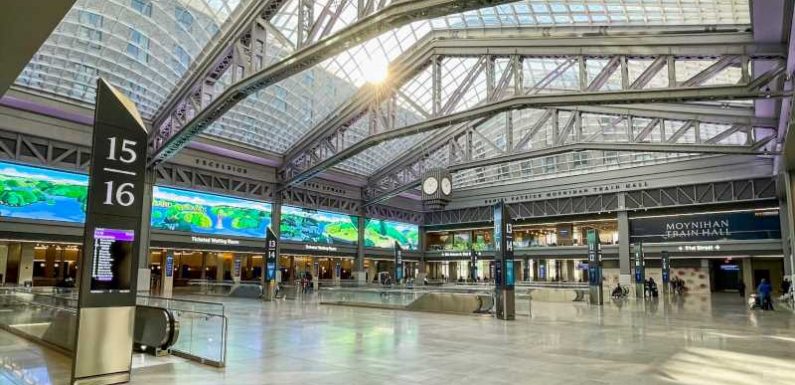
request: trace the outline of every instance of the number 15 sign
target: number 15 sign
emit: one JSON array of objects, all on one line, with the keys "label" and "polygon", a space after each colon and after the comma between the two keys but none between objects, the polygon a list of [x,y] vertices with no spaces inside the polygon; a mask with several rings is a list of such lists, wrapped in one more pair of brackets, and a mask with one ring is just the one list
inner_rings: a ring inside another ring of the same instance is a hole
[{"label": "number 15 sign", "polygon": [[116,116],[122,119],[126,118],[136,120],[131,124],[115,121],[95,121],[95,131],[93,137],[93,148],[89,200],[88,212],[115,216],[140,218],[142,211],[142,200],[145,178],[147,139],[147,132],[142,129],[130,129],[130,127],[145,127],[139,116],[131,114],[127,111],[120,111]]}]

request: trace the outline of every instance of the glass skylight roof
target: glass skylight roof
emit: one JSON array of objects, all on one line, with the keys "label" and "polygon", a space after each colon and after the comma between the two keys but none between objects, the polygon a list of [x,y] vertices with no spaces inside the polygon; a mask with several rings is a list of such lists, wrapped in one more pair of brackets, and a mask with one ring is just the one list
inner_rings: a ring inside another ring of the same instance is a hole
[{"label": "glass skylight roof", "polygon": [[150,119],[172,91],[201,51],[217,34],[236,9],[244,6],[253,0],[78,0],[17,79],[16,85],[91,104],[95,101],[95,86],[98,75],[104,77],[132,98],[145,119]]},{"label": "glass skylight roof", "polygon": [[[207,131],[209,135],[279,154],[284,153],[336,108],[346,102],[366,80],[373,67],[388,64],[433,30],[535,26],[749,24],[750,18],[749,3],[745,0],[526,0],[428,20],[420,20],[388,32],[322,62],[316,66],[253,95],[235,107]],[[254,0],[79,0],[18,78],[17,86],[93,104],[95,77],[104,76],[133,98],[145,119],[151,119],[172,92],[201,51],[217,37],[220,30]],[[339,169],[367,176],[432,134],[423,134],[385,143],[370,149],[338,165]],[[269,22],[284,38],[269,34],[266,64],[273,64],[298,47],[298,0],[289,0]],[[430,71],[424,71],[403,85],[397,103],[398,126],[425,120],[423,114],[430,111]],[[578,88],[577,67],[563,59],[530,59],[525,61],[524,87],[530,88],[551,71],[560,70],[565,72],[539,92],[570,90]],[[314,20],[322,20],[313,40],[330,35],[356,21],[358,1],[317,0],[312,11]],[[461,83],[476,59],[452,58],[444,61],[443,93],[447,95]],[[485,77],[481,75],[452,111],[460,111],[484,102]],[[367,122],[356,122],[344,139],[349,143],[364,138],[368,131]],[[649,62],[630,63],[630,72],[638,75]],[[698,71],[705,63],[695,63],[691,66],[677,67],[677,71]],[[331,26],[329,12],[341,4],[338,20]],[[219,94],[231,81],[227,76],[215,84]],[[651,80],[649,87],[665,87],[666,77]],[[615,89],[621,85],[610,78],[604,89]],[[507,61],[497,61],[498,74],[507,67]],[[595,66],[589,68],[589,76],[595,76]]]}]

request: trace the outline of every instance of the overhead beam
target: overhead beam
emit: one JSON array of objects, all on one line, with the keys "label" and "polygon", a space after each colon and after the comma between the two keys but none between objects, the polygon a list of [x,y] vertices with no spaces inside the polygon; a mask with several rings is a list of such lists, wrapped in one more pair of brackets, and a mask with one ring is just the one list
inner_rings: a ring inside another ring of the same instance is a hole
[{"label": "overhead beam", "polygon": [[225,25],[219,38],[203,49],[198,56],[199,60],[195,61],[180,81],[178,86],[171,94],[155,116],[153,120],[153,127],[159,128],[177,107],[182,102],[199,87],[222,62],[232,55],[232,51],[239,38],[251,30],[253,24],[261,17],[266,21],[264,27],[268,26],[267,22],[281,7],[288,0],[267,0],[251,2],[244,8],[232,15],[229,24]]},{"label": "overhead beam", "polygon": [[[520,152],[483,159],[451,164],[446,167],[450,172],[457,172],[470,169],[541,158],[573,152],[586,151],[648,152],[677,153],[722,154],[737,155],[749,155],[753,156],[766,155],[776,155],[776,152],[762,150],[757,146],[685,144],[655,143],[576,143]],[[377,204],[420,185],[421,179],[416,179],[369,199],[365,205]]]},{"label": "overhead beam", "polygon": [[[398,57],[390,66],[390,78],[380,86],[377,94],[373,86],[364,86],[352,97],[307,133],[286,152],[280,174],[289,179],[293,167],[300,170],[329,137],[333,136],[367,113],[376,95],[388,95],[399,91],[400,87],[414,75],[432,63],[431,58],[454,56],[488,58],[502,57],[511,59],[512,66],[515,58],[538,57],[576,57],[591,56],[600,58],[614,53],[633,58],[653,58],[657,55],[681,55],[685,59],[697,54],[699,58],[716,58],[722,55],[751,55],[755,57],[782,59],[784,47],[780,45],[760,46],[753,43],[752,35],[748,32],[738,32],[738,28],[728,27],[717,32],[699,27],[674,27],[641,29],[633,27],[612,27],[605,29],[574,27],[574,31],[567,29],[525,27],[503,30],[492,29],[457,31],[438,31],[431,33]],[[726,114],[714,114],[716,124],[726,120],[733,122],[728,110]],[[545,84],[538,84],[527,93],[534,94]],[[552,82],[556,77],[551,73],[546,79]],[[666,63],[660,56],[656,56],[657,62]]]},{"label": "overhead beam", "polygon": [[625,104],[702,101],[716,100],[753,99],[778,96],[766,93],[745,85],[737,86],[717,86],[670,90],[665,89],[608,91],[598,92],[585,92],[573,94],[547,94],[528,96],[520,96],[485,104],[465,111],[435,118],[419,123],[372,135],[303,171],[284,182],[284,187],[305,181],[324,170],[369,148],[385,141],[430,131],[468,121],[491,116],[504,111],[531,108],[562,107],[580,105]]},{"label": "overhead beam", "polygon": [[296,51],[278,63],[261,70],[231,86],[211,102],[192,119],[169,137],[164,143],[156,144],[148,165],[151,167],[169,158],[186,146],[193,137],[203,131],[241,101],[250,95],[304,70],[322,61],[370,39],[382,33],[418,20],[442,16],[453,13],[466,11],[492,5],[510,2],[510,0],[419,0],[393,2],[380,11],[364,17],[335,34]]},{"label": "overhead beam", "polygon": [[33,56],[50,35],[74,4],[76,0],[48,0],[45,4],[35,1],[4,1],[0,15],[0,46],[3,50],[0,54],[0,97],[4,94],[13,83]]}]

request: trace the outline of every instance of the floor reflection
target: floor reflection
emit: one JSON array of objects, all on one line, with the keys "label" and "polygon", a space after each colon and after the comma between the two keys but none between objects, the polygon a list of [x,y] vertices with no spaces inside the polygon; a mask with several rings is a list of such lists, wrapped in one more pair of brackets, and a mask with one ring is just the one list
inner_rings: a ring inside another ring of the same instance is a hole
[{"label": "floor reflection", "polygon": [[[790,383],[795,371],[795,317],[790,311],[750,312],[739,297],[718,295],[709,297],[661,298],[656,302],[627,301],[596,307],[583,303],[534,301],[525,305],[526,314],[509,323],[484,316],[453,315],[320,305],[314,296],[272,303],[243,299],[225,299],[226,313],[230,317],[227,367],[220,370],[181,359],[135,356],[131,383],[146,385],[210,385],[313,384],[334,385],[487,383],[492,384],[681,384],[772,385]],[[71,363],[68,358],[0,331],[0,385],[67,385]]]},{"label": "floor reflection", "polygon": [[688,348],[682,352],[676,354],[661,366],[659,376],[664,379],[683,384],[704,385],[724,385],[791,384],[795,370],[795,360],[787,359],[712,349],[700,348]]}]

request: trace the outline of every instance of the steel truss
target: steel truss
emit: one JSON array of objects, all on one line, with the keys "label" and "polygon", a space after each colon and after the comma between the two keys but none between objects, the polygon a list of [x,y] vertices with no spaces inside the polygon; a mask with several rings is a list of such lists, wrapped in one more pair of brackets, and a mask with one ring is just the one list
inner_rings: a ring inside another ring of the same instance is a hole
[{"label": "steel truss", "polygon": [[[236,30],[242,31],[242,35],[230,34],[230,38],[214,49],[225,64],[218,66],[205,64],[207,71],[198,70],[194,81],[187,82],[195,87],[183,87],[179,93],[158,116],[150,145],[152,154],[150,166],[163,162],[180,150],[196,135],[200,133],[246,97],[281,80],[296,74],[320,62],[384,32],[407,24],[420,18],[431,18],[508,2],[508,0],[436,0],[398,1],[386,4],[382,1],[368,0],[358,1],[359,10],[356,21],[334,34],[329,33],[347,1],[330,1],[319,16],[313,14],[314,0],[299,0],[298,11],[299,21],[297,50],[276,64],[263,68],[256,68],[256,55],[263,55],[255,43],[258,39],[249,34],[261,35],[266,29],[274,33],[275,28],[269,27],[266,18],[282,5],[282,1],[273,1],[263,3],[263,12],[269,12],[264,19],[259,15],[253,20],[242,22]],[[218,95],[210,91],[204,85],[208,75],[215,74],[219,76],[230,67],[235,69],[234,83]]]},{"label": "steel truss", "polygon": [[[521,138],[511,138],[513,127],[505,123],[501,137],[507,142],[501,146],[478,130],[485,121],[479,119],[476,124],[461,124],[431,140],[419,150],[412,150],[370,178],[364,193],[369,203],[379,202],[417,186],[424,171],[429,168],[442,166],[453,172],[582,151],[642,152],[761,155],[775,153],[767,149],[768,144],[775,139],[776,120],[755,118],[751,109],[714,106],[694,106],[671,104],[648,104],[627,106],[585,106],[549,108],[534,121],[529,124],[530,128]],[[604,126],[585,137],[582,124],[588,117],[610,119]],[[701,128],[704,124],[721,130],[708,136]],[[721,144],[728,139],[736,139],[737,134],[742,137],[742,144]],[[760,137],[761,128],[766,128],[767,134]],[[612,131],[613,135],[608,138],[607,131]],[[560,116],[564,112],[569,114],[564,118]],[[683,142],[686,135],[690,141]]]},{"label": "steel truss", "polygon": [[[607,193],[574,197],[566,197],[527,202],[511,203],[507,205],[512,218],[519,220],[525,219],[590,214],[604,214],[619,210],[619,200],[624,199],[624,210],[641,210],[701,205],[732,203],[745,203],[761,201],[776,201],[776,184],[774,178],[757,178],[730,181],[695,184],[672,187],[652,188],[636,191]],[[437,226],[466,223],[486,223],[491,221],[493,214],[490,207],[474,207],[430,212],[425,213],[425,226]]]},{"label": "steel truss", "polygon": [[87,171],[90,165],[91,151],[89,147],[62,142],[55,140],[31,136],[25,134],[5,131],[0,131],[0,160],[5,159],[24,163],[41,165],[54,168],[69,169],[76,171]]},{"label": "steel truss", "polygon": [[[428,118],[423,122],[396,128],[393,123],[396,99],[401,98],[398,83],[388,90],[362,89],[357,97],[342,107],[314,131],[314,140],[303,140],[297,150],[289,152],[281,173],[287,186],[303,181],[330,167],[371,147],[389,140],[444,128],[444,132],[455,136],[481,124],[498,113],[528,108],[545,108],[549,110],[546,119],[564,109],[577,112],[559,127],[556,145],[594,143],[603,147],[606,143],[593,141],[598,138],[578,136],[582,112],[631,114],[615,121],[614,126],[623,120],[632,121],[633,115],[654,117],[647,129],[626,141],[631,144],[647,142],[646,136],[665,119],[686,111],[693,106],[670,107],[651,113],[613,105],[622,104],[747,99],[771,96],[764,88],[782,74],[781,66],[752,80],[747,65],[752,60],[781,60],[784,47],[752,45],[749,34],[707,34],[702,36],[654,37],[623,36],[614,38],[546,39],[547,45],[538,46],[526,39],[513,41],[520,47],[505,48],[510,44],[487,38],[482,41],[482,51],[478,50],[477,40],[468,36],[466,49],[454,53],[477,58],[459,87],[442,99],[441,87],[442,67],[439,63],[447,57],[435,53],[434,48],[450,50],[465,43],[458,41],[448,46],[442,38],[426,40],[423,47],[412,50],[396,66],[396,83],[430,65],[433,75],[433,107],[421,113]],[[523,86],[522,60],[541,57],[564,58],[567,65],[578,67],[580,83],[577,89],[562,91],[545,89],[562,71],[553,71],[538,83],[528,88]],[[678,143],[678,138],[691,129],[697,131],[700,122],[731,122],[730,133],[722,133],[695,143],[703,146],[672,152],[714,152],[709,147],[738,131],[751,133],[751,126],[775,127],[774,122],[740,119],[716,109],[704,117],[693,117],[686,129],[674,133],[667,143]],[[340,139],[356,120],[365,118],[372,122],[369,137],[345,147]],[[677,79],[676,63],[693,59],[693,52],[700,52],[698,59],[710,59],[711,65],[685,79]],[[715,86],[705,84],[728,68],[739,68],[740,77],[735,84]],[[480,104],[467,110],[455,112],[463,94],[474,91],[483,93]],[[636,58],[642,58],[652,63],[633,80],[628,75],[627,62]],[[760,151],[769,137],[748,141],[745,149],[720,147],[730,153]],[[643,88],[665,68],[669,87],[654,89]],[[531,130],[523,137],[515,139],[505,135],[515,145],[502,152],[513,153],[513,149],[522,150],[535,133]],[[592,57],[594,62],[607,62],[589,82],[585,80]],[[473,89],[471,79],[485,73],[487,85],[484,90]],[[372,198],[374,192],[395,187],[380,181],[373,181],[368,192]],[[605,85],[614,74],[620,78],[621,90],[605,90]],[[500,58],[507,59],[509,64],[501,74],[494,73],[494,61]],[[646,146],[634,148],[625,146],[622,150],[655,151]],[[682,147],[666,145],[658,148],[667,152]],[[421,147],[425,157],[429,154],[427,140]],[[523,52],[523,54],[500,54],[500,47],[507,52]],[[375,100],[376,105],[367,105],[366,100]],[[372,98],[377,92],[387,97]],[[449,142],[449,135],[443,135],[443,142]],[[397,183],[404,186],[406,178]],[[404,61],[414,65],[403,66]]]},{"label": "steel truss", "polygon": [[[282,36],[280,40],[289,46],[291,43],[285,38],[270,24],[270,20],[288,0],[266,0],[251,3],[224,31],[220,39],[213,44],[207,46],[199,56],[202,59],[194,63],[181,81],[180,85],[163,105],[153,120],[153,127],[161,127],[171,125],[175,122],[183,122],[191,118],[210,100],[214,97],[213,90],[216,83],[230,68],[244,68],[243,74],[247,75],[256,70],[256,64],[262,62],[268,49],[266,35]],[[158,136],[153,136],[151,140],[158,140]]]}]

